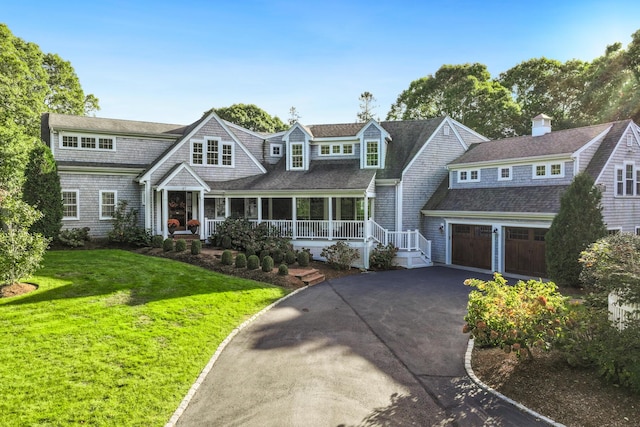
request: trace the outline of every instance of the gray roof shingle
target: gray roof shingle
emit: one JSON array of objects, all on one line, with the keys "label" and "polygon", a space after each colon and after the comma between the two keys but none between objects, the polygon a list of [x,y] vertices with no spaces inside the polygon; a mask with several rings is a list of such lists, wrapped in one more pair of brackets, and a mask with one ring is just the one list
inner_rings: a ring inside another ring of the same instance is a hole
[{"label": "gray roof shingle", "polygon": [[57,129],[73,130],[106,133],[143,135],[152,135],[181,136],[187,127],[183,125],[157,123],[151,122],[126,120],[69,115],[53,113],[46,113],[48,116],[48,123],[50,128]]},{"label": "gray roof shingle", "polygon": [[612,127],[603,140],[585,170],[585,172],[592,176],[593,179],[596,180],[609,159],[627,127],[631,124],[632,120],[624,120],[622,121],[614,122]]}]

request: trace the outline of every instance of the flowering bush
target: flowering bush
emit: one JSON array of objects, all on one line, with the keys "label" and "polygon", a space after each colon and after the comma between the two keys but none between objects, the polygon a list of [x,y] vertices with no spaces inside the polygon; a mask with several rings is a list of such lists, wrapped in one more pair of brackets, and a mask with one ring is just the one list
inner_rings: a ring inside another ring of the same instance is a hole
[{"label": "flowering bush", "polygon": [[175,228],[179,226],[180,226],[180,222],[176,219],[172,218],[167,221],[167,226],[170,228]]},{"label": "flowering bush", "polygon": [[353,248],[347,243],[343,241],[339,241],[332,245],[322,249],[321,256],[327,258],[327,263],[335,269],[342,270],[348,270],[351,266],[352,262],[359,258],[359,253],[357,249]]},{"label": "flowering bush", "polygon": [[196,219],[195,218],[190,220],[187,223],[187,227],[195,227],[200,226],[200,222]]},{"label": "flowering bush", "polygon": [[508,285],[506,280],[499,273],[495,273],[494,280],[486,282],[478,279],[467,279],[464,285],[476,287],[469,295],[468,312],[464,319],[466,323],[462,331],[471,334],[480,346],[500,346],[507,352],[514,351],[519,357],[522,350],[526,350],[528,356],[532,358],[531,347],[536,346],[548,350],[564,323],[566,298],[558,293],[555,283],[531,280],[527,282],[519,281],[513,286]]}]

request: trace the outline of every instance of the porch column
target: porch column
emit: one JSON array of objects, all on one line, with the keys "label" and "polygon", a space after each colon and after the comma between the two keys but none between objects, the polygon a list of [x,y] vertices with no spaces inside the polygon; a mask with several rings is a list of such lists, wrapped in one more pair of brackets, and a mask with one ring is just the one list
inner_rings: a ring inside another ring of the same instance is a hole
[{"label": "porch column", "polygon": [[332,197],[327,197],[328,203],[328,221],[329,219],[328,228],[328,240],[332,240],[333,238],[333,225],[332,204]]},{"label": "porch column", "polygon": [[167,225],[166,227],[169,216],[168,201],[168,192],[165,188],[162,191],[162,208],[161,227],[163,239],[166,239],[168,236]]},{"label": "porch column", "polygon": [[259,197],[257,199],[257,209],[258,219],[258,223],[261,223],[262,221],[262,199],[263,198]]},{"label": "porch column", "polygon": [[231,217],[230,216],[230,202],[229,197],[225,197],[225,218]]},{"label": "porch column", "polygon": [[297,237],[297,199],[294,195],[292,198],[292,240],[295,240]]},{"label": "porch column", "polygon": [[205,238],[205,229],[206,223],[205,225],[204,196],[204,191],[200,191],[199,194],[199,199],[198,216],[201,226],[200,224],[199,230],[200,240],[204,240]]},{"label": "porch column", "polygon": [[[364,213],[363,217],[364,223],[364,230],[363,239],[366,243],[368,237],[370,234],[370,228],[368,206],[368,198],[365,191],[364,198],[364,204],[363,209]],[[368,268],[368,262],[369,261],[365,262],[365,268]]]}]

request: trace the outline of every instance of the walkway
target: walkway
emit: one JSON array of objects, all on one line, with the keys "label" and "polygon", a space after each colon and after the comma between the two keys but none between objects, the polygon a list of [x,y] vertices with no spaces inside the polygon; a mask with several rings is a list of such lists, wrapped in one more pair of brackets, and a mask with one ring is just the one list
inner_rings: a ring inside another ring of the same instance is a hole
[{"label": "walkway", "polygon": [[293,296],[266,313],[237,335],[224,350],[178,422],[178,426],[384,426],[390,425],[443,426],[533,426],[546,424],[476,387],[465,374],[464,361],[468,335],[461,333],[469,289],[461,283],[468,277],[489,278],[483,275],[442,267],[428,269],[404,270],[356,275],[322,283]]}]

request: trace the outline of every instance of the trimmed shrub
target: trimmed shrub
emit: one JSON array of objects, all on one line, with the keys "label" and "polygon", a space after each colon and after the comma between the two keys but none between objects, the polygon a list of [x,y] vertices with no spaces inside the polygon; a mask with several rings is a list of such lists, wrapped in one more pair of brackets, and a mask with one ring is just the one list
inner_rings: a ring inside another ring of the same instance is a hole
[{"label": "trimmed shrub", "polygon": [[353,261],[359,258],[359,253],[357,249],[353,248],[347,243],[343,241],[339,241],[332,245],[322,249],[321,256],[327,258],[327,263],[335,269],[342,270],[346,270],[350,268]]},{"label": "trimmed shrub", "polygon": [[162,248],[163,244],[163,239],[162,235],[153,235],[151,239],[151,247],[156,248]]},{"label": "trimmed shrub", "polygon": [[227,249],[222,252],[221,259],[221,263],[224,265],[232,265],[233,263],[233,255],[231,251]]},{"label": "trimmed shrub", "polygon": [[91,228],[87,227],[82,228],[76,228],[61,230],[58,235],[57,241],[69,247],[75,247],[84,246],[85,242],[90,240],[89,232]]},{"label": "trimmed shrub", "polygon": [[288,267],[286,264],[280,264],[278,270],[278,275],[283,276],[289,275],[288,274],[289,272]]},{"label": "trimmed shrub", "polygon": [[272,257],[268,255],[266,255],[262,260],[262,265],[261,263],[262,271],[265,272],[270,272],[273,270],[274,266],[274,261]]},{"label": "trimmed shrub", "polygon": [[297,258],[296,255],[297,254],[293,251],[287,251],[285,254],[285,256],[284,260],[286,264],[290,265],[295,263]]},{"label": "trimmed shrub", "polygon": [[528,356],[532,358],[531,347],[536,346],[548,350],[558,335],[564,317],[566,298],[559,293],[554,283],[531,280],[527,282],[519,281],[511,287],[499,273],[494,273],[494,280],[486,282],[478,279],[466,279],[465,285],[477,288],[470,292],[463,332],[471,334],[479,346],[501,347],[507,352],[514,351],[519,358],[522,350],[526,351]]},{"label": "trimmed shrub", "polygon": [[151,232],[138,225],[138,211],[134,209],[127,210],[128,202],[125,200],[120,200],[115,210],[112,222],[113,226],[112,230],[108,232],[108,237],[109,241],[139,247],[149,245],[151,238]]},{"label": "trimmed shrub", "polygon": [[201,253],[202,247],[202,242],[199,240],[193,240],[191,244],[191,254],[193,255],[197,255]]},{"label": "trimmed shrub", "polygon": [[221,238],[221,247],[224,249],[230,249],[232,246],[232,240],[230,236],[226,235]]},{"label": "trimmed shrub", "polygon": [[247,269],[250,270],[255,270],[259,268],[260,264],[260,260],[258,256],[256,255],[252,255],[247,258]]},{"label": "trimmed shrub", "polygon": [[273,261],[274,259],[274,264],[281,264],[284,260],[284,253],[281,249],[277,248],[273,251],[272,255]]},{"label": "trimmed shrub", "polygon": [[370,255],[370,267],[381,270],[387,270],[391,269],[394,265],[393,260],[396,255],[399,249],[391,243],[385,246],[380,243],[373,249]]},{"label": "trimmed shrub", "polygon": [[249,257],[253,255],[256,255],[256,252],[254,248],[252,247],[250,247],[246,249],[246,256]]},{"label": "trimmed shrub", "polygon": [[270,255],[270,254],[269,250],[264,249],[260,251],[259,256],[260,259],[262,263],[262,261],[265,257]]},{"label": "trimmed shrub", "polygon": [[178,239],[175,244],[175,251],[178,252],[183,252],[186,250],[187,244],[185,239]]},{"label": "trimmed shrub", "polygon": [[235,261],[235,267],[238,268],[246,268],[247,266],[247,257],[244,253],[240,253],[236,256]]},{"label": "trimmed shrub", "polygon": [[297,262],[300,267],[307,267],[309,264],[309,253],[305,251],[299,251],[297,254]]},{"label": "trimmed shrub", "polygon": [[174,242],[172,238],[168,238],[163,241],[163,251],[165,252],[169,252],[174,250]]}]

